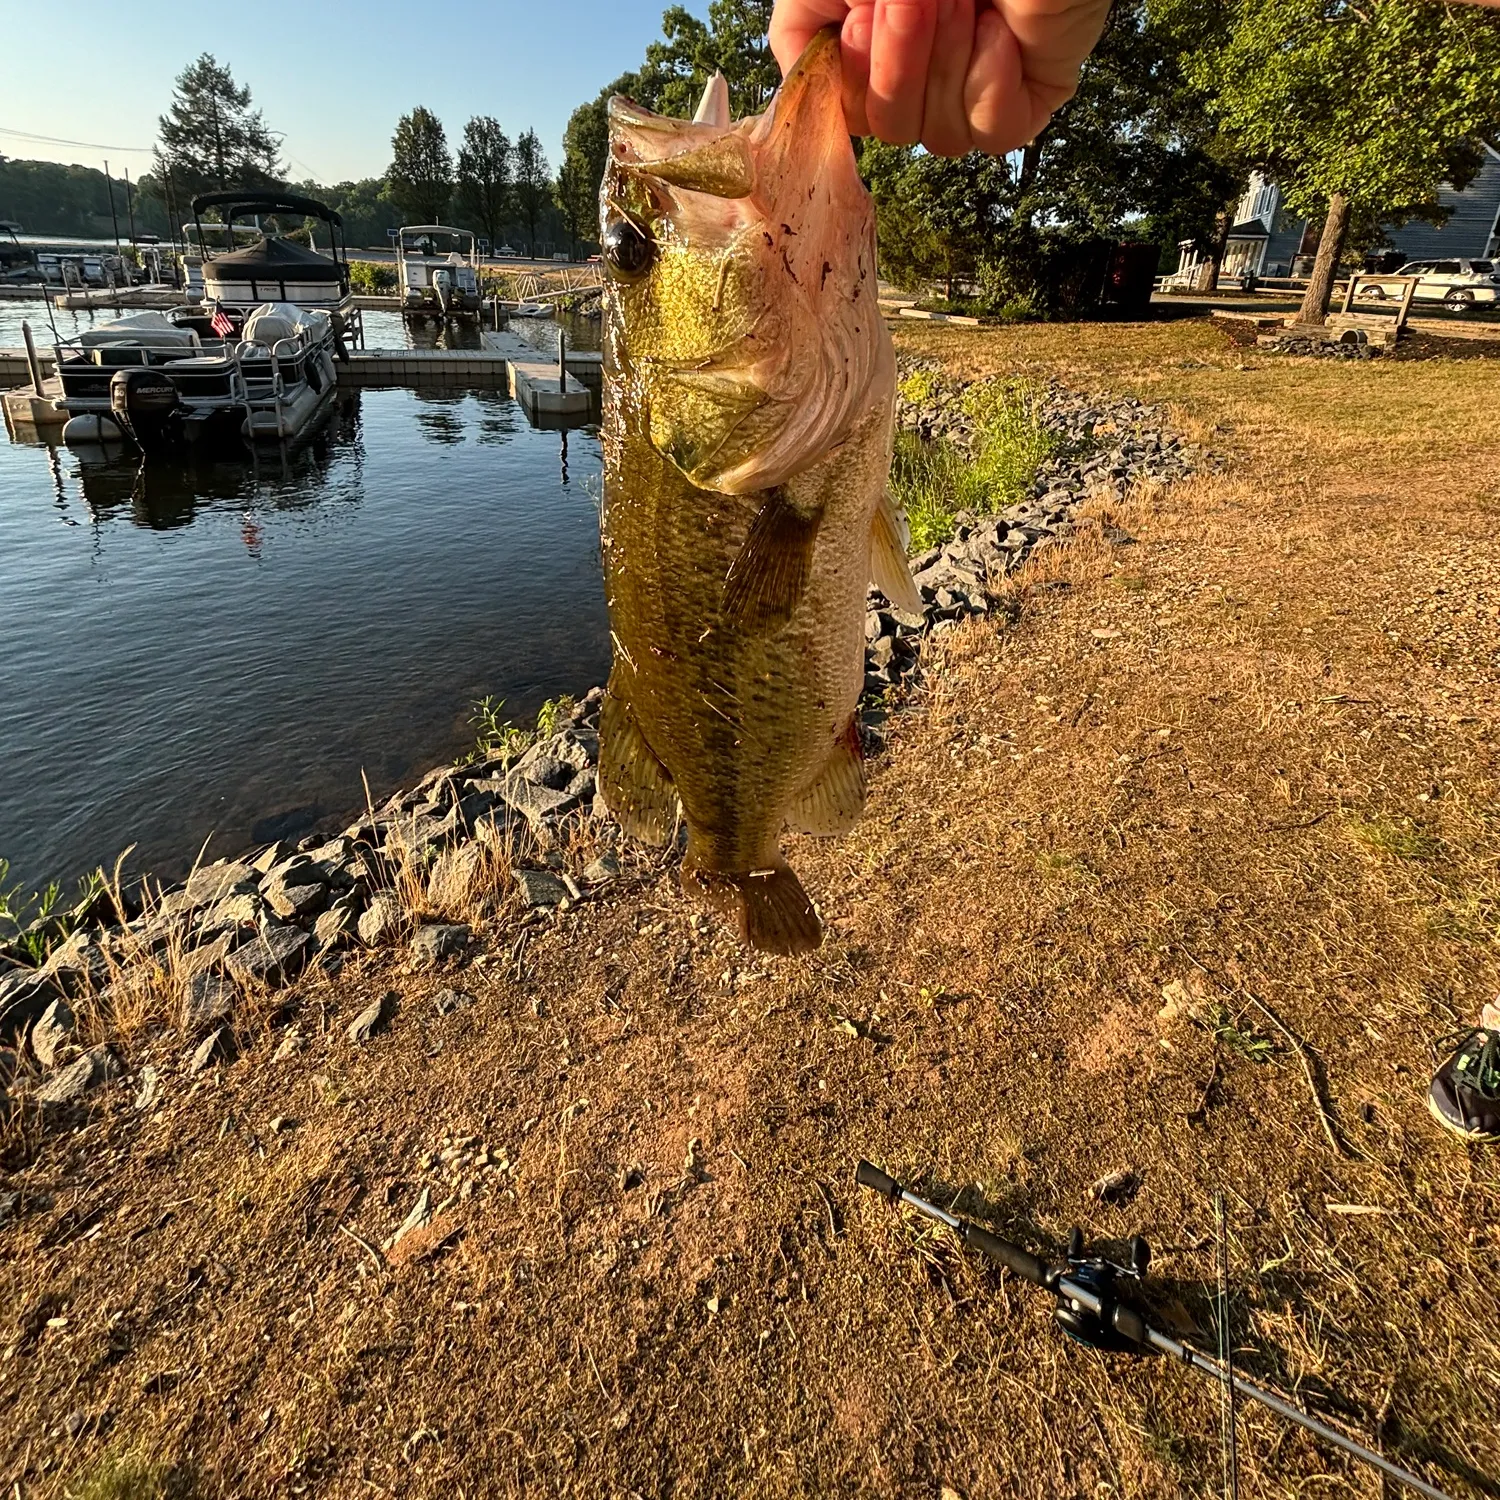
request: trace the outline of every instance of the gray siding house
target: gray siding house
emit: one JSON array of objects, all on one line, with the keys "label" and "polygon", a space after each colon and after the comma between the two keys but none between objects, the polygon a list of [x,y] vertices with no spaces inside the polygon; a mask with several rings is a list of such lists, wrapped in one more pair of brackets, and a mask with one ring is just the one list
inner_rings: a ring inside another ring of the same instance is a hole
[{"label": "gray siding house", "polygon": [[[1470,184],[1460,192],[1445,186],[1439,189],[1439,202],[1451,212],[1442,226],[1416,220],[1386,231],[1387,242],[1406,260],[1446,258],[1500,259],[1500,151],[1485,143],[1483,164]],[[1248,273],[1263,277],[1307,274],[1321,223],[1291,217],[1284,212],[1276,183],[1253,172],[1231,228],[1221,273],[1226,279]],[[1189,240],[1179,245],[1179,264],[1174,279],[1191,279],[1204,256]]]}]

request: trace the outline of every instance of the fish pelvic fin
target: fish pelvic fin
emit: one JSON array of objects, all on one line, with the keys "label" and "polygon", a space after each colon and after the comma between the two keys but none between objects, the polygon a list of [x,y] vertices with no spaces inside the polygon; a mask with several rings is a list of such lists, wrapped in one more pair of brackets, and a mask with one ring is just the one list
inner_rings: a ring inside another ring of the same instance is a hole
[{"label": "fish pelvic fin", "polygon": [[867,786],[863,756],[857,726],[852,718],[816,778],[800,795],[788,811],[787,824],[797,831],[817,836],[833,836],[848,832],[857,820],[866,796]]},{"label": "fish pelvic fin", "polygon": [[724,611],[738,625],[753,631],[777,628],[787,623],[805,591],[811,571],[813,549],[822,519],[821,509],[805,517],[785,501],[779,491],[773,490],[755,517],[746,540],[727,572],[724,597]]},{"label": "fish pelvic fin", "polygon": [[680,802],[669,772],[652,750],[636,720],[627,700],[618,694],[612,682],[600,710],[600,759],[597,785],[610,812],[629,835],[654,846],[662,846],[670,841],[681,817]]},{"label": "fish pelvic fin", "polygon": [[682,868],[681,880],[685,893],[735,924],[742,942],[759,951],[786,956],[814,951],[822,943],[822,923],[797,876],[779,856],[769,867],[741,873],[710,870],[697,862],[690,847]]},{"label": "fish pelvic fin", "polygon": [[872,582],[894,607],[921,614],[924,604],[912,577],[903,541],[900,521],[889,493],[884,492],[873,517],[870,544],[870,566]]}]

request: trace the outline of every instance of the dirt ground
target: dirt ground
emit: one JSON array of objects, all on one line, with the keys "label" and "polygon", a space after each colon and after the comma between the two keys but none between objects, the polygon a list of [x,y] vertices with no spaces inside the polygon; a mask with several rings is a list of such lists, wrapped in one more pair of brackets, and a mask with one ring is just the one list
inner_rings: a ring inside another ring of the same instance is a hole
[{"label": "dirt ground", "polygon": [[[1176,1496],[1219,1492],[1220,1398],[1213,1384],[1164,1361],[1098,1355],[1058,1336],[1043,1298],[852,1184],[860,1156],[1053,1258],[1075,1223],[1113,1247],[1138,1230],[1153,1240],[1161,1317],[1212,1342],[1216,1193],[1224,1196],[1238,1364],[1458,1495],[1500,1494],[1500,1154],[1440,1133],[1424,1107],[1435,1043],[1500,990],[1500,361],[1445,356],[1358,365],[1276,359],[1194,321],[1170,325],[901,331],[901,343],[968,373],[1018,370],[1171,402],[1179,425],[1230,459],[1225,471],[1100,514],[1136,539],[1112,545],[1097,526],[1028,565],[1014,623],[971,622],[933,649],[926,684],[886,726],[865,820],[841,842],[789,841],[789,854],[832,929],[809,960],[756,961],[691,913],[668,870],[639,857],[608,894],[534,926],[507,910],[460,970],[416,975],[390,952],[360,956],[336,980],[306,978],[233,1063],[190,1080],[168,1042],[137,1039],[131,1082],[104,1090],[88,1121],[62,1133],[12,1125],[4,1190],[21,1195],[0,1236],[0,1492],[8,1497],[263,1496]],[[1241,1495],[1379,1496],[1378,1479],[1267,1413],[1241,1409]],[[348,1021],[387,989],[400,993],[392,1028],[362,1047],[346,1040]],[[382,1253],[425,1189],[437,1219]],[[160,1103],[133,1107],[145,1061],[162,1068]],[[442,1016],[432,995],[449,986],[476,1002]]]}]

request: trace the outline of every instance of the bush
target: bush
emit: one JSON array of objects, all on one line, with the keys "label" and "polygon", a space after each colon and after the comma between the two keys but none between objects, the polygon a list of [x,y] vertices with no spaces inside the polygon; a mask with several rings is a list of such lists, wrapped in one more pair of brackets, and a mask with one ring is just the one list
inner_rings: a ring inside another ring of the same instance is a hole
[{"label": "bush", "polygon": [[1058,438],[1042,425],[1037,392],[1024,385],[997,381],[971,386],[963,398],[963,407],[974,423],[971,454],[944,437],[929,442],[906,430],[897,434],[890,479],[893,496],[906,512],[914,548],[923,550],[951,539],[959,511],[992,515],[1025,495],[1041,463],[1058,449]]},{"label": "bush", "polygon": [[350,281],[352,290],[359,295],[378,295],[394,292],[397,282],[397,273],[393,266],[372,262],[355,260],[350,263]]}]

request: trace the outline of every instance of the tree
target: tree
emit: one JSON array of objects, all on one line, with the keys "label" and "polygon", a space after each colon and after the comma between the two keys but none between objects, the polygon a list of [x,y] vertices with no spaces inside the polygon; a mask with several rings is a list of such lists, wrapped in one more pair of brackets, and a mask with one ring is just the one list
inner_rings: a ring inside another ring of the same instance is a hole
[{"label": "tree", "polygon": [[570,240],[570,254],[575,254],[579,240],[596,240],[598,225],[598,185],[590,182],[588,164],[575,154],[566,154],[554,188],[554,196]]},{"label": "tree", "polygon": [[251,108],[251,90],[237,84],[227,67],[206,52],[176,77],[172,102],[167,113],[160,117],[154,154],[158,169],[170,168],[175,186],[185,199],[207,192],[239,187],[267,188],[280,185],[283,176],[277,141],[264,122],[260,112]]},{"label": "tree", "polygon": [[1411,218],[1442,219],[1437,190],[1445,182],[1461,190],[1481,164],[1480,140],[1500,127],[1500,14],[1395,0],[1236,0],[1218,46],[1203,51],[1194,68],[1210,90],[1218,122],[1279,185],[1287,208],[1309,216],[1326,215],[1314,269],[1298,318],[1309,323],[1323,323],[1351,224],[1401,223]]},{"label": "tree", "polygon": [[944,279],[950,300],[958,293],[959,282],[975,275],[982,261],[993,255],[1014,213],[1017,186],[1007,160],[976,151],[955,159],[936,156],[908,147],[896,147],[867,139],[862,145],[859,167],[875,198],[882,272],[900,285],[915,289],[931,279]]},{"label": "tree", "polygon": [[480,227],[493,247],[501,243],[501,230],[510,195],[513,147],[496,119],[488,116],[477,116],[468,120],[457,160],[457,181],[458,199],[463,209]]},{"label": "tree", "polygon": [[575,109],[568,121],[564,135],[564,160],[558,176],[556,199],[569,233],[575,239],[594,240],[598,217],[598,198],[608,159],[608,100],[618,94],[635,97],[640,93],[640,74],[630,73],[617,78],[593,99]]},{"label": "tree", "polygon": [[707,24],[677,4],[662,14],[663,39],[648,45],[645,64],[638,76],[638,101],[660,112],[681,116],[692,116],[710,76],[720,70],[729,84],[731,113],[737,117],[761,112],[780,83],[780,71],[767,42],[772,0],[712,0]]},{"label": "tree", "polygon": [[515,143],[514,200],[521,221],[526,225],[529,255],[535,259],[537,222],[552,197],[551,171],[540,142],[534,130],[527,130]]},{"label": "tree", "polygon": [[393,159],[386,173],[387,191],[408,223],[438,223],[444,217],[453,188],[453,167],[444,129],[438,118],[424,107],[418,106],[399,119],[392,140]]}]

